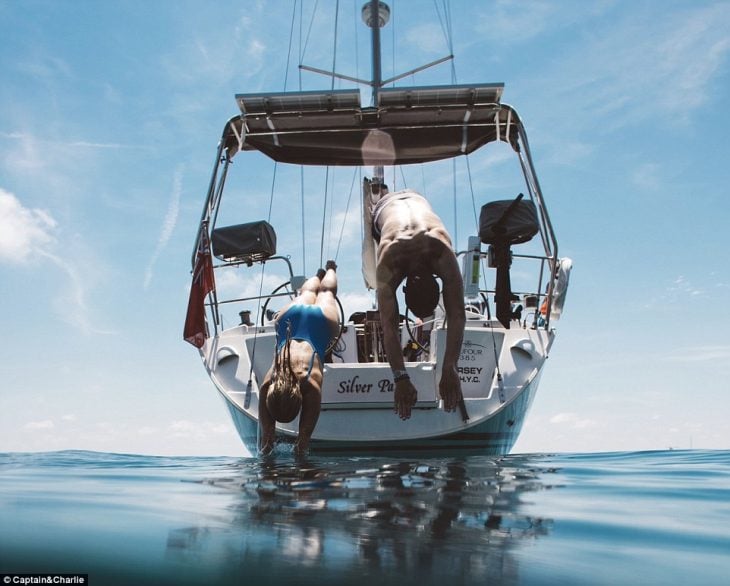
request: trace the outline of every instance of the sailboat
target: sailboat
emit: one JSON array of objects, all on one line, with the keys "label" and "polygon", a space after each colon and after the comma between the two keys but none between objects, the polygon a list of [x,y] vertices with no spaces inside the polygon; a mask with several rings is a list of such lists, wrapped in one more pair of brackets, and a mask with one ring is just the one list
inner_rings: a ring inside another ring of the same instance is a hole
[{"label": "sailboat", "polygon": [[[408,375],[419,393],[410,418],[402,422],[393,412],[393,376],[384,351],[378,309],[372,302],[346,316],[341,303],[339,336],[328,349],[324,366],[321,412],[310,443],[311,453],[368,454],[507,454],[516,442],[535,394],[556,334],[556,324],[562,314],[572,262],[558,256],[558,244],[534,166],[525,128],[515,108],[502,102],[503,83],[492,83],[391,87],[398,78],[381,79],[380,29],[387,24],[390,11],[386,3],[370,0],[363,6],[363,20],[370,29],[372,48],[372,80],[365,81],[328,72],[333,77],[365,84],[372,89],[371,102],[365,106],[359,88],[235,95],[240,112],[225,122],[196,235],[192,260],[193,278],[184,337],[198,348],[203,365],[226,406],[244,446],[254,455],[259,449],[259,389],[274,357],[276,337],[272,306],[292,298],[306,277],[295,274],[289,256],[278,253],[276,226],[257,217],[222,226],[220,210],[228,191],[235,190],[239,202],[249,176],[260,168],[261,155],[279,165],[364,169],[363,201],[373,182],[384,183],[385,170],[475,156],[491,143],[505,144],[518,161],[524,183],[522,192],[482,204],[478,225],[465,250],[454,250],[463,268],[466,322],[458,366],[464,398],[462,413],[445,412],[438,388],[448,326],[442,307],[422,322],[405,313],[399,326]],[[216,287],[217,273],[226,270],[247,271],[251,283],[263,283],[263,273],[276,265],[288,278],[282,285],[256,295],[224,297]],[[296,442],[298,421],[276,424],[277,441],[284,445]],[[233,188],[233,160],[243,181]],[[251,166],[238,161],[258,153]],[[512,284],[517,274],[522,285],[518,290]],[[363,258],[364,266],[374,259]]]}]

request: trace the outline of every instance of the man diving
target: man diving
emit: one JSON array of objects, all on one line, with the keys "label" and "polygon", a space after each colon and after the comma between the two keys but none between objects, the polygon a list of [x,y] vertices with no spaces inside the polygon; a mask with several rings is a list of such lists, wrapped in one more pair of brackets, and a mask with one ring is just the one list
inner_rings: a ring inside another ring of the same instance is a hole
[{"label": "man diving", "polygon": [[[456,367],[461,348],[465,323],[464,296],[461,273],[447,230],[427,200],[415,191],[408,189],[391,193],[381,182],[366,180],[364,210],[366,241],[364,270],[366,282],[375,288],[383,333],[383,342],[395,382],[394,409],[403,420],[408,419],[417,397],[417,392],[406,371],[398,334],[399,313],[396,292],[399,285],[405,279],[405,300],[408,307],[417,317],[424,318],[433,314],[439,300],[439,286],[434,276],[440,278],[443,284],[443,301],[448,325],[439,391],[446,411],[454,411],[459,406],[466,418],[460,381]],[[375,258],[374,277],[372,267],[368,261]]]}]

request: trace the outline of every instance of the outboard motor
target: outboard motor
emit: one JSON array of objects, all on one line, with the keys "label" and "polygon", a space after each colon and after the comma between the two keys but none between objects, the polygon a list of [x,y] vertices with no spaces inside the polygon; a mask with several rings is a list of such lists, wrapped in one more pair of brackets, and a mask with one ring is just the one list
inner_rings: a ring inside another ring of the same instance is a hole
[{"label": "outboard motor", "polygon": [[496,268],[495,302],[497,318],[504,327],[509,329],[513,314],[511,304],[515,298],[511,291],[510,270],[512,260],[511,245],[527,242],[540,230],[535,206],[532,201],[523,201],[524,194],[520,194],[513,200],[501,200],[488,203],[481,207],[479,236],[483,243],[490,245],[489,253],[490,265]]}]

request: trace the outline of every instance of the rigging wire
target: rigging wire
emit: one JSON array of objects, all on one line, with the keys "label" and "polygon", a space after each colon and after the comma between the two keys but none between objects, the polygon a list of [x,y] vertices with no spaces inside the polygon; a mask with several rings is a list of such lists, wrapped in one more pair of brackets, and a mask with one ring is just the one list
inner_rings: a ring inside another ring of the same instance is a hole
[{"label": "rigging wire", "polygon": [[[392,75],[395,76],[396,74],[396,55],[397,49],[396,38],[397,40],[396,31],[396,19],[397,11],[395,5],[395,0],[392,0],[391,3],[392,7],[390,20],[391,24],[392,38]],[[391,85],[395,88],[395,81],[393,81]]]},{"label": "rigging wire", "polygon": [[[474,190],[469,155],[466,155],[465,157],[469,188],[470,190],[472,205],[472,209],[474,217],[475,234],[479,234],[479,222],[477,214],[477,207]],[[480,256],[481,270],[481,276],[484,290],[486,290],[488,285],[487,282],[485,266],[485,259]]]},{"label": "rigging wire", "polygon": [[355,77],[359,78],[360,74],[359,69],[359,36],[358,32],[359,28],[358,9],[358,0],[353,0],[354,31],[355,45]]},{"label": "rigging wire", "polygon": [[334,215],[335,193],[335,174],[337,167],[332,167],[332,179],[330,183],[329,202],[330,200],[328,227],[327,232],[328,236],[327,247],[327,258],[329,258],[330,251],[332,247],[333,233],[333,222],[335,214]]},{"label": "rigging wire", "polygon": [[[434,4],[441,28],[445,38],[450,55],[454,55],[453,46],[453,37],[451,13],[451,8],[449,0],[442,0],[441,4],[442,8],[439,7],[438,0],[434,0]],[[452,81],[455,85],[457,76],[456,74],[455,59],[450,60],[451,65]]]},{"label": "rigging wire", "polygon": [[286,91],[288,80],[290,61],[292,50],[294,34],[294,29],[297,5],[297,0],[294,0],[292,14],[290,29],[289,41],[287,55],[283,91]]},{"label": "rigging wire", "polygon": [[[258,327],[254,327],[254,339],[252,347],[248,383],[249,387],[252,383],[255,354],[257,345]],[[260,300],[262,296],[264,277],[265,263],[261,262],[261,268],[258,299]],[[261,323],[261,316],[260,312],[263,310],[263,306],[258,306],[257,309],[256,316],[254,324],[258,324]]]},{"label": "rigging wire", "polygon": [[[297,0],[294,0],[293,5],[288,46],[283,88],[285,93],[287,89],[290,64],[293,45],[294,31],[294,27],[296,19]],[[274,161],[273,173],[271,186],[269,206],[267,220],[269,223],[271,220],[275,191],[275,186],[278,168],[278,161]]]},{"label": "rigging wire", "polygon": [[334,260],[336,261],[338,257],[343,236],[347,217],[349,213],[349,209],[354,189],[355,181],[357,177],[360,170],[360,167],[355,167],[352,179],[345,212],[343,220],[341,226],[339,238],[337,244]]},{"label": "rigging wire", "polygon": [[453,244],[458,250],[458,222],[457,199],[457,190],[456,167],[456,158],[452,158],[452,198],[453,210],[454,232]]},{"label": "rigging wire", "polygon": [[300,164],[300,196],[301,218],[301,229],[302,251],[302,262],[303,272],[306,276],[306,247],[305,230],[304,197],[304,166]]},{"label": "rigging wire", "polygon": [[322,223],[320,243],[320,253],[319,264],[320,268],[323,264],[324,252],[325,226],[326,222],[328,198],[329,180],[329,170],[330,172],[329,165],[326,169],[325,177],[324,196],[324,200],[322,208]]},{"label": "rigging wire", "polygon": [[[289,71],[293,46],[294,30],[295,25],[298,0],[294,0],[293,4],[285,70],[283,87],[283,91],[287,90]],[[253,375],[253,368],[257,344],[258,328],[255,328],[251,356],[251,361],[247,386],[246,397],[250,397],[250,390],[252,385]],[[267,221],[271,223],[275,190],[275,186],[278,168],[278,162],[274,161]],[[265,264],[261,262],[261,268],[258,297],[262,298],[265,268]],[[262,307],[258,305],[254,324],[260,324]],[[260,426],[257,426],[257,446],[260,446]]]},{"label": "rigging wire", "polygon": [[[303,48],[301,42],[301,37],[303,21],[303,0],[302,0],[300,14],[300,60],[299,65],[301,66],[303,64],[304,58],[311,34],[316,13],[317,12],[318,0],[315,0],[314,6],[312,10],[312,13],[308,28],[306,37]],[[301,67],[300,69],[300,80],[301,78]]]},{"label": "rigging wire", "polygon": [[[335,9],[334,32],[333,48],[332,67],[332,72],[335,73],[336,71],[337,49],[338,33],[339,9],[339,0],[337,0]],[[334,90],[335,84],[335,78],[336,77],[332,76],[331,86],[331,90]]]},{"label": "rigging wire", "polygon": [[[320,242],[320,252],[319,267],[323,266],[324,262],[324,249],[325,233],[329,191],[330,166],[327,166],[325,175],[324,198],[322,209],[322,224]],[[339,15],[339,0],[337,0],[335,10],[334,28],[333,43],[332,72],[336,72],[338,31]],[[333,74],[331,82],[331,90],[334,91],[335,85],[335,78]],[[330,227],[332,218],[332,210],[330,210]],[[330,208],[332,205],[332,198],[330,198]],[[334,170],[332,181],[334,186]],[[331,235],[331,228],[329,232]]]},{"label": "rigging wire", "polygon": [[[442,0],[440,7],[438,0],[434,0],[435,8],[450,56],[454,54],[453,47],[452,23],[450,2],[447,0]],[[452,179],[453,183],[452,190],[452,201],[454,226],[453,233],[453,244],[458,247],[458,220],[457,187],[456,158],[452,160]],[[454,59],[451,59],[451,81],[454,86],[457,82],[457,77]]]},{"label": "rigging wire", "polygon": [[[303,22],[304,2],[301,0],[299,13],[300,17],[299,26],[299,71],[298,75],[299,81],[299,90],[302,91],[302,65],[311,33],[317,6],[319,0],[316,0],[314,6],[309,24],[306,38],[303,44]],[[304,166],[300,164],[300,198],[301,220],[302,259],[303,274],[307,275],[306,264],[305,211],[304,182]]]}]

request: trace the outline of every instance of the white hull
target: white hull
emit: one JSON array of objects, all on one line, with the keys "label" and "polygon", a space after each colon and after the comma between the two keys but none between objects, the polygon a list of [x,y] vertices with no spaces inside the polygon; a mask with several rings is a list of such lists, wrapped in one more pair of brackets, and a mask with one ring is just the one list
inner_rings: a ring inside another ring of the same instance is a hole
[{"label": "white hull", "polygon": [[[407,363],[407,369],[419,392],[419,399],[409,420],[401,421],[393,411],[393,398],[390,368],[387,363],[330,363],[325,365],[322,411],[311,442],[311,450],[316,453],[390,453],[457,452],[499,455],[508,453],[516,441],[538,385],[544,363],[554,335],[551,330],[523,328],[516,323],[511,329],[505,329],[499,324],[482,318],[468,321],[459,363],[468,421],[463,421],[459,412],[445,413],[438,397],[439,366],[446,330],[437,328],[432,334],[431,361]],[[272,327],[249,328],[239,325],[209,339],[201,352],[211,378],[225,401],[237,430],[246,448],[256,454],[258,445],[258,387],[271,363],[274,335]],[[277,423],[277,439],[288,444],[296,439],[298,419],[286,424]],[[349,325],[345,334],[345,345],[348,335],[354,344],[355,326]],[[495,353],[499,361],[499,369],[495,365]]]}]

